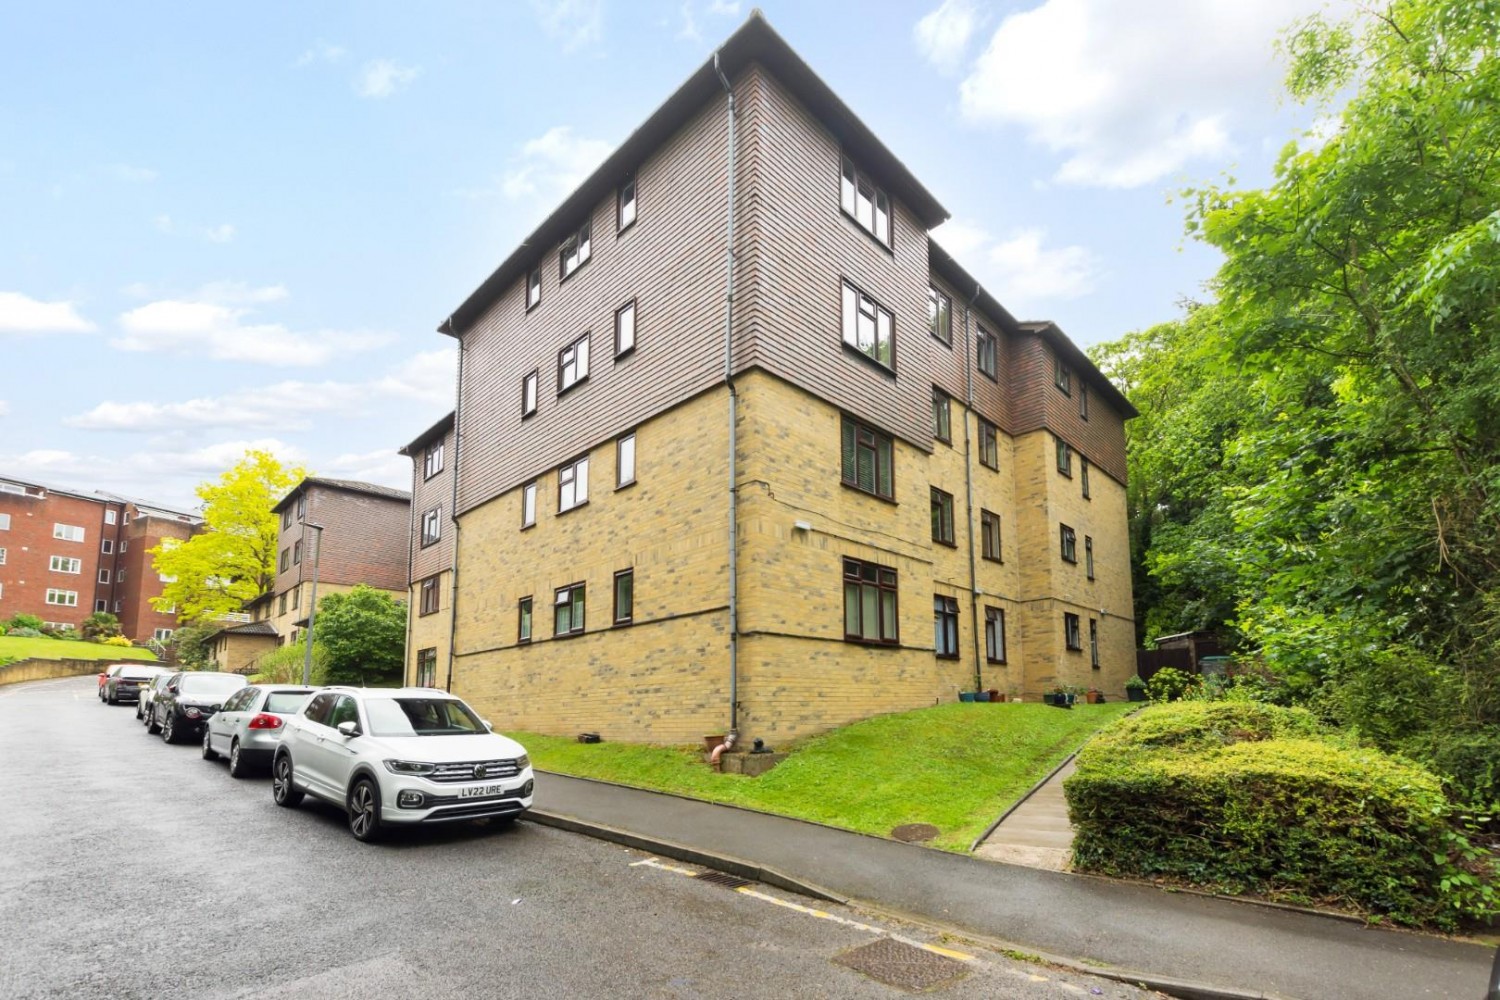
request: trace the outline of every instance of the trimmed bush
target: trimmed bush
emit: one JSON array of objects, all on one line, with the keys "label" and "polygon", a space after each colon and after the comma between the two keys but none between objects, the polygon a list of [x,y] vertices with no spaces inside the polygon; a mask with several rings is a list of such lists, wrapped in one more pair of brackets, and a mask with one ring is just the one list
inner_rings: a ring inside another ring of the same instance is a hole
[{"label": "trimmed bush", "polygon": [[117,635],[104,638],[100,640],[100,644],[118,647],[131,647],[133,644],[129,638]]},{"label": "trimmed bush", "polygon": [[1075,832],[1074,865],[1080,870],[1127,877],[1163,877],[1233,894],[1251,893],[1300,903],[1336,906],[1415,925],[1452,926],[1464,908],[1447,898],[1441,884],[1455,871],[1447,802],[1437,777],[1404,759],[1348,745],[1322,731],[1309,713],[1259,703],[1185,703],[1151,707],[1107,730],[1086,747],[1065,787]]}]

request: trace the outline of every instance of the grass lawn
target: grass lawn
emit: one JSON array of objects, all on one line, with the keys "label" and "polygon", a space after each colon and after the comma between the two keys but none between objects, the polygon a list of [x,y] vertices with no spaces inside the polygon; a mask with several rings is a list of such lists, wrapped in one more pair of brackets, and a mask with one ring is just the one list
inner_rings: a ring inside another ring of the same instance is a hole
[{"label": "grass lawn", "polygon": [[24,637],[0,636],[0,664],[33,657],[51,659],[97,659],[112,662],[128,660],[144,660],[153,661],[157,658],[149,649],[134,647],[120,647],[80,641],[51,639],[43,637]]},{"label": "grass lawn", "polygon": [[759,778],[713,773],[703,759],[702,747],[668,747],[617,743],[581,744],[572,739],[521,732],[512,734],[526,746],[535,765],[546,770],[716,801],[882,836],[903,823],[929,823],[941,830],[930,846],[962,852],[996,817],[1095,732],[1135,707],[1127,703],[1076,706],[1066,711],[1039,704],[952,704],[871,719],[778,749],[793,751],[789,759]]}]

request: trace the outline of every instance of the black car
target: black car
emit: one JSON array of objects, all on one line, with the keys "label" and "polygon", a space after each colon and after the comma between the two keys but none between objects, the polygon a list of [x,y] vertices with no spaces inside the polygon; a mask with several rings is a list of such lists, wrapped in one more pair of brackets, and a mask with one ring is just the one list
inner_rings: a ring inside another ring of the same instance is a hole
[{"label": "black car", "polygon": [[185,740],[200,740],[207,721],[228,698],[247,684],[247,678],[239,674],[185,671],[173,676],[162,690],[153,698],[148,728],[153,730],[159,727],[163,742],[173,743]]},{"label": "black car", "polygon": [[144,724],[150,733],[154,734],[158,731],[152,720],[150,707],[155,697],[160,694],[176,675],[173,671],[164,671],[139,690],[137,701],[136,718]]},{"label": "black car", "polygon": [[148,686],[154,677],[171,671],[161,667],[149,665],[127,665],[107,677],[104,686],[104,700],[112,705],[127,701],[138,701],[142,689]]}]

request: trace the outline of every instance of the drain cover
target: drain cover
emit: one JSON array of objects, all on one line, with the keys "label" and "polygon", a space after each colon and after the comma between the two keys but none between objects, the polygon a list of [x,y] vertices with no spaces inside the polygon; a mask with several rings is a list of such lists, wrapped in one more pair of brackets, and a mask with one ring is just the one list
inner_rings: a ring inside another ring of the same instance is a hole
[{"label": "drain cover", "polygon": [[736,889],[753,884],[750,881],[727,873],[709,870],[693,876],[698,880],[731,889]]},{"label": "drain cover", "polygon": [[964,975],[967,970],[963,963],[905,943],[888,938],[881,938],[871,943],[854,949],[836,957],[834,961],[885,984],[914,991],[924,991]]},{"label": "drain cover", "polygon": [[917,823],[898,826],[891,831],[891,836],[898,841],[907,842],[926,842],[939,834],[940,830],[936,827],[930,824]]}]

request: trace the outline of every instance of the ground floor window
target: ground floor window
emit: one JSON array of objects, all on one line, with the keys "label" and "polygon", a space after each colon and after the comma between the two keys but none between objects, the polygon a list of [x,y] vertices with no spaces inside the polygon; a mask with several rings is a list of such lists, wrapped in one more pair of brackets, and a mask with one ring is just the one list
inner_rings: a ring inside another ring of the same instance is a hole
[{"label": "ground floor window", "polygon": [[1064,625],[1066,646],[1070,650],[1082,650],[1082,645],[1079,615],[1071,613],[1064,613]]},{"label": "ground floor window", "polygon": [[614,623],[618,625],[631,623],[633,619],[633,570],[629,569],[614,573]]},{"label": "ground floor window", "polygon": [[1090,618],[1089,625],[1090,653],[1091,657],[1091,666],[1095,669],[1100,669],[1100,662],[1098,628],[1098,621]]},{"label": "ground floor window", "polygon": [[1002,663],[1006,660],[1005,618],[1003,609],[986,606],[985,611],[985,633],[986,657],[989,662]]},{"label": "ground floor window", "polygon": [[554,635],[559,636],[584,633],[585,627],[585,586],[582,582],[558,589],[555,593],[554,618]]},{"label": "ground floor window", "polygon": [[897,574],[895,569],[853,559],[843,559],[845,619],[845,637],[847,641],[893,644],[898,643],[897,606]]},{"label": "ground floor window", "polygon": [[529,643],[532,638],[532,625],[533,603],[532,597],[528,596],[520,599],[518,609],[518,634],[517,639],[518,643]]},{"label": "ground floor window", "polygon": [[954,598],[935,594],[934,605],[935,649],[937,657],[954,659],[958,658],[958,601]]},{"label": "ground floor window", "polygon": [[417,656],[417,664],[416,687],[435,687],[437,656],[437,651],[435,647],[430,647],[419,650]]}]

